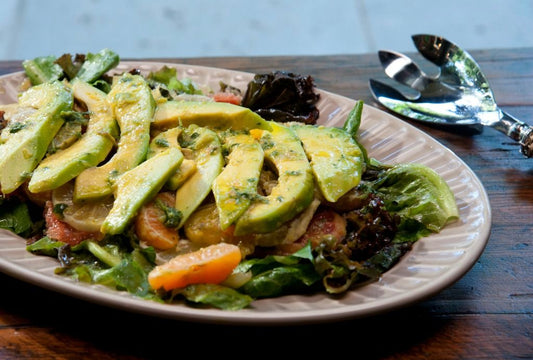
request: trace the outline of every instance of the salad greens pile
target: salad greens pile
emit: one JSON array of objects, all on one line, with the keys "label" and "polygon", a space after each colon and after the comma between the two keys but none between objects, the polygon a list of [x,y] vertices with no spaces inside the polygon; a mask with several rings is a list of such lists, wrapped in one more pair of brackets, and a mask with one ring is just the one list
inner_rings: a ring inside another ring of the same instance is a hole
[{"label": "salad greens pile", "polygon": [[[355,192],[361,206],[342,213],[347,221],[347,236],[341,243],[327,237],[314,250],[309,243],[291,255],[271,255],[247,258],[240,263],[230,277],[236,281],[219,284],[197,284],[169,292],[162,292],[151,289],[147,279],[148,274],[156,265],[156,250],[151,247],[141,247],[135,234],[131,229],[120,235],[109,235],[98,241],[86,240],[76,245],[69,245],[42,235],[44,223],[41,210],[19,194],[12,196],[0,196],[0,227],[28,239],[27,250],[33,254],[55,257],[60,261],[56,273],[89,283],[106,285],[153,301],[170,302],[184,298],[190,304],[212,306],[227,310],[237,310],[247,307],[256,299],[322,291],[332,294],[342,293],[363,282],[377,279],[400,259],[418,239],[439,231],[450,222],[458,218],[455,200],[447,185],[433,170],[418,164],[387,165],[370,158],[361,145],[366,163],[362,179]],[[311,106],[319,97],[310,90],[311,77],[278,73],[257,75],[248,87],[243,105],[256,106],[262,114],[270,113],[279,118],[287,112],[292,112],[292,120],[302,116],[305,122],[311,122],[310,117],[319,115]],[[105,91],[110,87],[109,78],[104,75],[118,64],[118,56],[108,49],[96,54],[57,57],[50,56],[24,61],[24,69],[33,85],[48,81],[79,77]],[[164,67],[159,71],[148,74],[147,80],[152,87],[159,87],[169,94],[203,94],[189,79],[179,80],[175,68]],[[363,104],[359,100],[347,119],[344,126],[356,142]],[[301,99],[283,92],[292,84],[299,88],[305,87]],[[278,103],[282,92],[285,106],[276,108],[270,106]],[[55,208],[54,212],[60,217],[62,208]],[[292,111],[299,108],[304,112],[299,114]]]}]

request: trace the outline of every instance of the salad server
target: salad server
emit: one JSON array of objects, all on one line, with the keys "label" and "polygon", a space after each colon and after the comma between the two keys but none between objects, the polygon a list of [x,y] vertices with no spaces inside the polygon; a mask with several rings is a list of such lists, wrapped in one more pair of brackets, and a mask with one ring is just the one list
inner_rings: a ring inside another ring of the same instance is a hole
[{"label": "salad server", "polygon": [[479,133],[487,126],[500,131],[519,143],[521,153],[529,158],[533,156],[533,127],[513,117],[499,108],[486,78],[472,56],[455,44],[440,36],[421,34],[412,36],[415,47],[426,59],[437,66],[438,74],[434,76],[427,75],[412,59],[401,53],[383,50],[378,52],[381,63],[387,76],[394,80],[400,86],[393,86],[371,78],[369,84],[373,97],[383,106],[396,113],[417,120],[442,125],[452,125],[456,127],[474,129]]}]

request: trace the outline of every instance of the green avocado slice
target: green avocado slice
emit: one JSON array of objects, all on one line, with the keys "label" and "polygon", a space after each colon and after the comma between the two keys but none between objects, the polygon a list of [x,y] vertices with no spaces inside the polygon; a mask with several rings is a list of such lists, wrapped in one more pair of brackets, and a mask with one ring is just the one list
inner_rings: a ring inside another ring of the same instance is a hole
[{"label": "green avocado slice", "polygon": [[251,110],[247,108],[229,103],[220,102],[202,101],[184,101],[172,100],[158,105],[155,112],[153,124],[154,128],[165,129],[171,128],[180,125],[185,127],[193,124],[215,130],[225,130],[230,128],[234,130],[244,130],[257,128],[270,130],[269,122]]},{"label": "green avocado slice", "polygon": [[[159,134],[151,141],[147,157],[147,159],[166,149],[172,147],[182,150],[181,146],[178,139],[183,131],[183,127],[174,127]],[[196,170],[196,164],[194,160],[184,158],[180,166],[174,174],[170,178],[164,186],[168,189],[174,191],[184,183]]]},{"label": "green avocado slice", "polygon": [[227,164],[215,180],[212,189],[218,210],[220,225],[223,230],[227,228],[236,221],[249,206],[252,200],[257,194],[257,187],[261,170],[263,166],[264,154],[261,145],[253,137],[248,134],[241,133],[228,136],[224,138],[224,145],[229,152]]},{"label": "green avocado slice", "polygon": [[210,129],[191,125],[183,131],[182,141],[181,145],[185,148],[192,150],[196,164],[196,170],[176,192],[176,201],[175,206],[182,216],[179,227],[183,225],[192,213],[200,205],[210,192],[213,183],[215,179],[220,173],[224,165],[224,160],[222,154],[220,141],[216,133]]},{"label": "green avocado slice", "polygon": [[158,193],[164,184],[168,179],[177,169],[183,159],[182,153],[177,148],[170,148],[161,152],[120,176],[114,187],[114,192],[115,200],[112,208],[102,224],[100,231],[105,234],[118,234],[123,232],[135,216],[142,205]]},{"label": "green avocado slice", "polygon": [[80,80],[74,80],[72,84],[73,97],[80,100],[86,104],[91,115],[86,133],[72,145],[45,158],[36,168],[28,185],[30,191],[36,193],[57,188],[79,175],[83,170],[97,165],[104,160],[112,149],[118,136],[118,128],[111,109],[106,99],[106,94],[98,89]]},{"label": "green avocado slice", "polygon": [[265,160],[275,168],[278,174],[278,183],[268,196],[257,196],[249,207],[239,218],[236,222],[234,235],[242,235],[254,233],[267,233],[273,231],[282,224],[291,219],[309,206],[313,199],[314,181],[310,165],[300,141],[292,130],[288,127],[271,121],[272,132],[262,131],[260,142],[265,155]]},{"label": "green avocado slice", "polygon": [[113,192],[112,186],[119,176],[145,160],[149,145],[150,137],[150,127],[155,107],[155,103],[150,88],[142,76],[126,73],[119,78],[112,88],[107,97],[120,128],[120,138],[118,142],[117,151],[109,161],[103,165],[86,169],[77,176],[75,181],[74,196],[75,201],[103,198]]},{"label": "green avocado slice", "polygon": [[31,176],[32,172],[45,155],[50,143],[63,124],[62,112],[72,109],[73,100],[71,92],[61,83],[56,81],[38,85],[30,88],[19,97],[19,105],[23,107],[32,107],[38,110],[19,121],[12,123],[2,131],[0,139],[0,186],[3,193],[8,194],[14,191]]},{"label": "green avocado slice", "polygon": [[327,201],[333,202],[337,201],[340,197],[359,184],[362,175],[364,162],[362,152],[350,134],[340,128],[309,125],[292,125],[291,127],[302,142],[305,151],[310,161],[310,164],[318,186],[322,194]]}]

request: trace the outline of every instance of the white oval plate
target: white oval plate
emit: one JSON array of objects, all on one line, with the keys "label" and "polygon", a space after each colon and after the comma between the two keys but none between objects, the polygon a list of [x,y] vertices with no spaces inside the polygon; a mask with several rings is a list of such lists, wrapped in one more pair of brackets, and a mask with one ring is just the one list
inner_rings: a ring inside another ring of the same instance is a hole
[{"label": "white oval plate", "polygon": [[[9,232],[0,230],[0,271],[19,279],[42,287],[99,304],[139,313],[168,318],[191,321],[230,324],[289,324],[331,321],[373,315],[402,307],[422,300],[435,294],[454,283],[470,269],[481,254],[488,240],[491,224],[491,210],[487,195],[482,184],[473,171],[451,151],[420,130],[378,109],[365,104],[360,129],[360,140],[372,157],[389,164],[409,162],[417,162],[431,167],[445,179],[454,193],[460,210],[460,220],[446,227],[442,232],[419,240],[400,262],[382,276],[380,280],[359,287],[341,296],[332,296],[322,293],[311,295],[293,295],[255,301],[250,308],[237,311],[193,308],[182,304],[163,304],[137,298],[125,292],[120,292],[98,285],[81,283],[53,274],[58,264],[53,258],[32,255],[25,250],[25,241]],[[177,68],[179,78],[188,77],[198,84],[203,84],[218,90],[220,80],[245,90],[253,74],[214,68],[174,64],[166,64]],[[320,112],[320,123],[331,126],[341,126],[356,102],[351,99],[318,89],[321,96],[318,105]],[[16,101],[19,86],[24,76],[22,72],[0,76],[0,103],[11,103]],[[129,70],[134,67],[146,72],[157,70],[165,64],[153,62],[122,62],[116,70]]]}]

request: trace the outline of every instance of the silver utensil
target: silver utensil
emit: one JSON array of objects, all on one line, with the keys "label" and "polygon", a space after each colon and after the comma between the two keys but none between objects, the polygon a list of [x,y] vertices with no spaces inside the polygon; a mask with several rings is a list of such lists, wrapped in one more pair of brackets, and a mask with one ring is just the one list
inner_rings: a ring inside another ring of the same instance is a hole
[{"label": "silver utensil", "polygon": [[386,75],[396,82],[394,86],[371,78],[369,84],[373,96],[380,104],[394,112],[413,119],[436,124],[474,129],[479,133],[487,126],[500,131],[519,143],[521,152],[527,157],[533,157],[533,127],[517,119],[503,111],[498,107],[488,81],[471,55],[453,43],[439,36],[422,34],[411,36],[416,48],[426,59],[437,66],[438,74],[430,75],[423,71],[421,67],[408,57],[398,52],[381,50],[378,54]]}]

